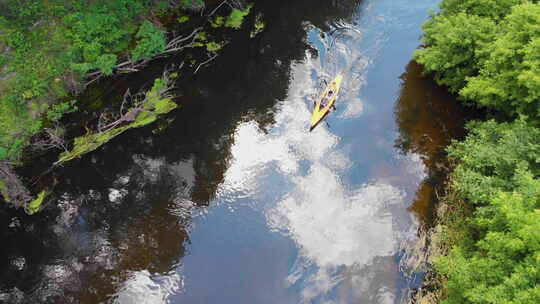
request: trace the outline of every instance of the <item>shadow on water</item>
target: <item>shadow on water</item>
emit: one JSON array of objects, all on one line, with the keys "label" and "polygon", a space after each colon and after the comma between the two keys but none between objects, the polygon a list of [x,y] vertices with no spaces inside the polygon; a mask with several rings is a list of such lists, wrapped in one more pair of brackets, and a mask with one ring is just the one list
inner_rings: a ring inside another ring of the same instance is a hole
[{"label": "shadow on water", "polygon": [[419,186],[412,204],[409,209],[418,216],[423,224],[431,225],[433,219],[433,209],[437,200],[437,191],[440,191],[448,172],[448,164],[445,149],[453,139],[460,139],[464,134],[464,123],[471,114],[460,104],[455,95],[450,94],[446,89],[435,84],[431,77],[422,75],[422,67],[413,60],[406,66],[406,71],[401,77],[402,83],[399,97],[395,105],[395,117],[399,132],[399,136],[396,140],[395,145],[403,154],[414,153],[420,155],[426,169],[427,176]]},{"label": "shadow on water", "polygon": [[[100,149],[53,172],[51,179],[58,181],[53,194],[55,200],[43,213],[30,217],[12,210],[0,209],[0,238],[2,245],[0,256],[0,300],[15,303],[58,303],[62,302],[93,303],[107,300],[120,289],[125,280],[141,280],[142,284],[154,284],[150,276],[168,273],[178,265],[185,253],[184,243],[189,242],[190,218],[199,206],[206,206],[213,199],[229,163],[231,146],[234,142],[236,125],[244,121],[255,120],[263,131],[274,123],[273,113],[277,102],[284,100],[289,83],[291,62],[303,59],[310,48],[306,40],[306,21],[324,29],[328,21],[350,17],[358,3],[354,1],[263,1],[257,4],[254,12],[263,11],[267,25],[265,31],[250,41],[248,32],[244,31],[244,37],[230,45],[211,66],[192,78],[179,83],[182,95],[177,99],[181,107],[166,118],[171,123],[161,132],[159,125],[128,132]],[[156,77],[168,62],[162,62],[137,74],[100,84],[106,87],[101,93],[104,100],[117,97],[136,81],[141,85]],[[142,278],[134,272],[142,270],[149,274]],[[178,290],[177,282],[170,282],[169,288]]]}]

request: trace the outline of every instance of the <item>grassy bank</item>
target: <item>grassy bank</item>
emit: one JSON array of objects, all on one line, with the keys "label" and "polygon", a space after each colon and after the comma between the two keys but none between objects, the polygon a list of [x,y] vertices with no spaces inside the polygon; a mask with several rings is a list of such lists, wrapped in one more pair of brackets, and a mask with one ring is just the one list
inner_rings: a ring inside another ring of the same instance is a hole
[{"label": "grassy bank", "polygon": [[416,52],[415,57],[436,80],[458,94],[463,101],[471,106],[487,109],[493,119],[468,123],[468,137],[462,142],[454,142],[448,149],[449,156],[454,165],[446,195],[439,209],[438,225],[434,229],[430,251],[433,268],[430,279],[417,301],[427,303],[540,303],[540,128],[540,5],[534,1],[510,0],[501,1],[489,0],[443,0],[440,12],[432,17],[424,26],[424,47]]}]

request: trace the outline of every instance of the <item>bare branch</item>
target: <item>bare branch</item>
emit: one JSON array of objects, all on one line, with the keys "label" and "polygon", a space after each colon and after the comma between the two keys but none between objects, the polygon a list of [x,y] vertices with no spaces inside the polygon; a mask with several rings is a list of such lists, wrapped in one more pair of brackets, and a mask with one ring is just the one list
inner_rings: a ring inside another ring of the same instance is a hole
[{"label": "bare branch", "polygon": [[206,64],[210,62],[215,59],[218,55],[219,54],[215,53],[214,56],[213,56],[207,60],[199,64],[194,72],[195,75],[201,67]]},{"label": "bare branch", "polygon": [[84,86],[86,87],[90,85],[92,83],[96,81],[105,75],[101,72],[99,73],[101,74],[96,74],[97,76],[90,80],[91,81],[86,82]]},{"label": "bare branch", "polygon": [[225,0],[221,2],[217,7],[212,10],[212,12],[208,15],[207,16],[208,18],[212,16],[223,4],[227,3],[227,0]]},{"label": "bare branch", "polygon": [[202,31],[202,27],[197,27],[199,28],[195,28],[188,36],[182,37],[180,36],[173,39],[168,43],[166,48],[164,52],[168,52],[169,50],[174,48],[178,48],[179,43],[189,40],[189,39],[194,37],[201,29]]},{"label": "bare branch", "polygon": [[32,150],[40,152],[45,151],[52,149],[60,149],[67,150],[65,142],[64,137],[65,130],[56,122],[53,128],[44,128],[40,134],[33,137],[31,145]]},{"label": "bare branch", "polygon": [[129,87],[124,94],[122,103],[120,109],[120,114],[123,115],[123,109],[125,104],[128,99],[131,99],[131,95]]}]

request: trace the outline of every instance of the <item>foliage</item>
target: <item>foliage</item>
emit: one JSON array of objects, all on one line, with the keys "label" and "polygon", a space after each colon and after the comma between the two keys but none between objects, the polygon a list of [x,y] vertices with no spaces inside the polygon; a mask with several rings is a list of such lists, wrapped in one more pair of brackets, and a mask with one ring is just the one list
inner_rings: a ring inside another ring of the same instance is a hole
[{"label": "foliage", "polygon": [[[483,303],[540,303],[540,215],[540,178],[540,131],[521,120],[511,123],[497,123],[493,121],[469,124],[470,136],[463,142],[453,144],[449,151],[450,155],[458,164],[453,174],[453,188],[464,200],[477,206],[473,218],[462,223],[461,231],[469,229],[473,232],[465,235],[469,240],[459,240],[448,256],[438,258],[435,264],[437,271],[449,279],[445,285],[447,297],[444,303],[450,304]],[[462,246],[465,241],[475,245]]]},{"label": "foliage", "polygon": [[177,20],[179,23],[184,23],[189,21],[190,17],[186,15],[184,16],[178,17]]},{"label": "foliage", "polygon": [[221,49],[222,49],[225,44],[224,43],[212,42],[208,42],[206,45],[207,51],[211,52],[215,52]]},{"label": "foliage", "polygon": [[261,32],[263,31],[266,26],[265,22],[264,22],[262,14],[258,14],[256,17],[254,27],[250,33],[250,38],[253,38]]},{"label": "foliage", "polygon": [[80,157],[85,154],[93,151],[109,141],[120,134],[129,129],[127,125],[122,127],[114,128],[105,132],[91,133],[75,138],[72,150],[61,153],[58,160],[55,164],[60,164]]},{"label": "foliage", "polygon": [[48,120],[53,121],[57,121],[61,119],[64,114],[71,113],[77,110],[77,106],[75,105],[76,101],[75,100],[71,100],[71,101],[64,102],[53,105],[52,105],[51,109],[47,112],[47,116]]},{"label": "foliage", "polygon": [[540,33],[540,4],[517,0],[469,0],[465,1],[445,0],[442,5],[441,13],[433,17],[424,26],[425,35],[423,41],[426,48],[416,51],[415,58],[430,72],[434,72],[436,80],[441,84],[448,86],[452,91],[457,92],[465,99],[473,102],[480,106],[497,109],[511,116],[522,116],[535,121],[540,120]]},{"label": "foliage", "polygon": [[246,9],[242,10],[236,9],[232,9],[231,13],[226,17],[218,16],[217,15],[215,19],[211,21],[211,26],[215,28],[224,26],[236,29],[240,29],[244,19],[244,17],[248,15],[251,9],[251,6],[248,6]]},{"label": "foliage", "polygon": [[147,21],[145,21],[140,27],[138,33],[137,31],[136,37],[139,39],[135,48],[132,53],[132,59],[135,60],[143,59],[147,59],[155,55],[164,51],[166,46],[166,41],[165,32],[161,29],[153,24]]},{"label": "foliage", "polygon": [[441,3],[441,14],[448,15],[460,13],[465,13],[468,15],[473,15],[485,17],[496,20],[500,20],[510,12],[512,7],[529,1],[524,0],[446,0]]},{"label": "foliage", "polygon": [[474,16],[470,16],[463,13],[459,13],[455,15],[441,15],[435,16],[423,26],[425,34],[423,42],[428,48],[418,50],[415,54],[416,60],[423,65],[427,71],[436,71],[435,77],[438,83],[449,87],[451,91],[456,92],[465,86],[467,77],[478,74],[479,68],[476,63],[487,54],[478,52],[484,50],[486,44],[493,40],[493,38],[496,33],[497,25],[491,20],[484,17]]},{"label": "foliage", "polygon": [[466,98],[476,100],[479,104],[492,107],[506,112],[510,114],[518,114],[529,116],[534,120],[540,120],[540,4],[527,4],[516,6],[501,24],[501,28],[496,40],[487,47],[489,58],[482,62],[480,74],[468,80],[468,85],[460,92]]},{"label": "foliage", "polygon": [[[76,101],[72,98],[84,88],[83,79],[102,73],[108,75],[114,73],[119,61],[148,59],[166,49],[166,32],[158,26],[161,19],[168,22],[170,18],[156,19],[176,2],[165,0],[76,0],[72,1],[58,0],[1,0],[0,5],[0,160],[14,166],[20,164],[23,152],[32,142],[36,147],[41,143],[30,139],[51,125],[58,126],[58,122],[66,114],[77,110]],[[94,150],[128,129],[144,126],[156,120],[158,116],[174,109],[177,104],[163,95],[166,85],[158,80],[147,94],[140,112],[131,112],[130,116],[111,129],[100,133],[90,133],[75,139],[71,151],[60,154],[59,164]],[[39,210],[45,196],[42,192],[33,202],[30,193],[21,181],[20,188],[28,192],[23,200],[11,195],[12,200],[25,204],[27,212],[32,213]],[[223,25],[239,29],[245,15],[249,12],[249,8],[242,11],[235,11],[223,19]],[[222,48],[226,42],[210,41],[201,33],[196,42],[210,52],[214,52]],[[181,0],[183,7],[197,11],[205,6],[203,0]],[[178,23],[184,23],[190,20],[189,15],[179,16]],[[12,189],[11,185],[0,184],[0,195],[6,189]],[[90,111],[106,106],[104,101],[96,108],[85,108]],[[185,10],[179,13],[187,14]]]},{"label": "foliage", "polygon": [[511,123],[498,123],[491,121],[481,123],[473,122],[468,125],[469,134],[465,142],[456,142],[448,149],[450,157],[460,163],[454,170],[455,188],[467,198],[471,203],[478,204],[486,203],[500,191],[511,191],[516,185],[513,179],[516,170],[520,167],[529,171],[536,175],[540,174],[540,130],[530,126],[521,120]]},{"label": "foliage", "polygon": [[211,26],[215,28],[223,26],[225,22],[225,18],[221,16],[216,16],[216,18],[215,19],[210,21]]},{"label": "foliage", "polygon": [[540,213],[534,209],[539,207],[538,197],[523,195],[528,193],[540,194],[540,181],[525,172],[520,172],[515,176],[525,181],[518,192],[509,192],[501,193],[491,201],[493,214],[489,216],[477,216],[474,223],[480,226],[488,231],[482,239],[477,242],[477,250],[472,252],[466,251],[459,247],[455,247],[448,257],[439,258],[436,264],[437,269],[449,277],[446,287],[448,291],[448,297],[444,303],[540,303],[540,294],[538,287],[540,280],[539,264],[540,240]]},{"label": "foliage", "polygon": [[0,2],[0,66],[5,65],[0,71],[0,160],[18,161],[31,136],[35,135],[48,120],[57,120],[64,114],[76,109],[72,102],[68,108],[66,103],[53,105],[57,100],[65,98],[72,93],[72,88],[68,87],[68,82],[77,83],[91,70],[99,70],[106,74],[111,74],[120,57],[127,57],[133,38],[138,38],[134,54],[143,57],[150,56],[164,47],[163,33],[141,21],[140,15],[151,13],[153,9],[161,9],[167,5],[167,1],[123,0],[70,1],[56,0],[6,0]]},{"label": "foliage", "polygon": [[87,12],[79,12],[66,15],[62,20],[66,28],[65,33],[66,38],[72,42],[73,48],[70,54],[72,58],[71,68],[83,74],[91,70],[99,69],[106,74],[111,74],[113,68],[116,64],[117,56],[114,52],[114,43],[122,40],[122,38],[128,34],[128,31],[120,26],[121,19],[115,14],[113,14],[100,8],[96,8]]},{"label": "foliage", "polygon": [[204,6],[204,0],[181,0],[180,3],[183,8],[186,8],[197,9],[203,6]]},{"label": "foliage", "polygon": [[195,42],[191,45],[194,47],[205,47],[208,52],[215,52],[221,49],[225,46],[227,42],[225,41],[219,42],[213,41],[209,41],[207,37],[207,33],[205,32],[199,32],[196,37]]},{"label": "foliage", "polygon": [[5,182],[1,180],[0,181],[0,193],[6,202],[10,202],[10,198],[8,190]]},{"label": "foliage", "polygon": [[442,279],[445,297],[444,303],[540,303],[540,130],[536,128],[540,122],[540,7],[537,1],[515,0],[443,0],[440,12],[424,25],[424,48],[415,52],[415,57],[429,72],[433,72],[438,83],[445,85],[471,103],[500,111],[508,117],[519,117],[515,122],[499,123],[494,121],[474,122],[468,125],[469,135],[464,142],[454,142],[447,152],[456,165],[452,176],[451,193],[458,209],[470,209],[474,213],[468,218],[465,212],[453,212],[457,217],[445,215],[442,227],[436,238],[444,240],[444,246],[453,248],[447,256],[442,256],[435,261],[435,267]]},{"label": "foliage", "polygon": [[32,119],[29,112],[27,112],[24,106],[13,102],[9,97],[10,96],[0,96],[0,158],[11,161],[16,161],[19,159],[21,151],[25,148],[27,144],[25,135],[37,133],[41,127],[41,121]]},{"label": "foliage", "polygon": [[243,22],[244,17],[249,14],[251,7],[247,7],[247,8],[243,10],[233,9],[231,13],[227,18],[224,24],[226,27],[230,27],[235,29],[239,29],[241,26]]},{"label": "foliage", "polygon": [[44,190],[39,193],[36,199],[35,199],[28,204],[26,208],[26,212],[30,215],[37,213],[42,205],[44,201],[47,194],[47,191]]}]

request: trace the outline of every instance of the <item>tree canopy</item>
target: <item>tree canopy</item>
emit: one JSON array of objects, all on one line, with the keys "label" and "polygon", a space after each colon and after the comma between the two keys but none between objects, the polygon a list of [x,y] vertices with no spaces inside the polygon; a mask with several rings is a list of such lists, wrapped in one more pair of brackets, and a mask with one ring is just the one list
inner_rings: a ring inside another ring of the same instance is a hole
[{"label": "tree canopy", "polygon": [[46,1],[22,1],[9,0],[0,2],[0,94],[0,160],[18,161],[29,138],[41,130],[44,124],[60,119],[62,115],[75,109],[75,103],[61,100],[78,88],[81,79],[87,72],[96,70],[107,74],[111,74],[120,57],[147,58],[163,50],[166,42],[164,31],[142,18],[150,11],[161,9],[168,1],[119,0],[77,1],[50,0]]},{"label": "tree canopy", "polygon": [[463,142],[454,142],[448,149],[449,156],[455,165],[449,190],[450,204],[473,212],[472,217],[466,217],[467,212],[459,211],[461,219],[441,219],[442,227],[437,237],[449,240],[445,246],[453,247],[447,256],[439,257],[435,262],[435,270],[442,276],[444,303],[450,304],[485,303],[540,303],[540,128],[540,9],[538,1],[512,0],[443,0],[439,14],[434,14],[424,26],[423,48],[415,52],[415,57],[435,78],[438,83],[446,86],[469,104],[489,109],[510,122],[485,121],[471,122],[468,126],[469,134]]},{"label": "tree canopy", "polygon": [[522,116],[526,118],[530,117],[533,121],[540,120],[540,4],[514,0],[500,1],[477,0],[461,1],[443,1],[441,13],[433,17],[424,27],[425,34],[423,41],[425,48],[418,50],[414,56],[429,72],[433,72],[437,81],[441,84],[447,86],[466,100],[479,106],[498,110],[512,117]]},{"label": "tree canopy", "polygon": [[540,211],[540,152],[540,130],[520,120],[512,123],[498,123],[491,121],[480,123],[475,122],[468,126],[471,132],[464,142],[454,144],[449,150],[451,158],[459,162],[453,174],[454,188],[468,202],[477,205],[474,215],[466,224],[474,233],[473,247],[456,244],[448,256],[439,258],[435,264],[438,271],[449,278],[445,286],[448,296],[444,303],[451,304],[482,303],[540,303]]}]

